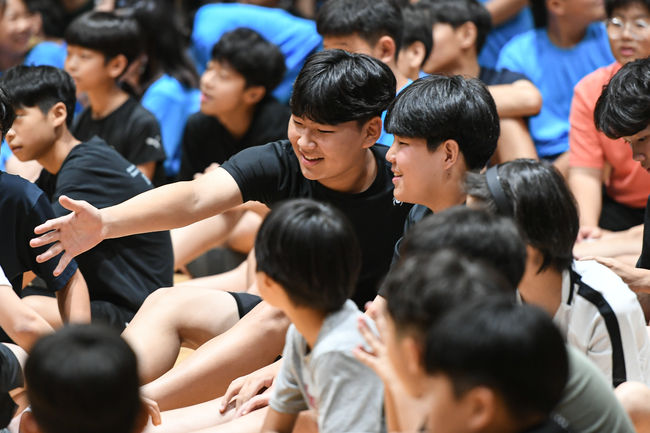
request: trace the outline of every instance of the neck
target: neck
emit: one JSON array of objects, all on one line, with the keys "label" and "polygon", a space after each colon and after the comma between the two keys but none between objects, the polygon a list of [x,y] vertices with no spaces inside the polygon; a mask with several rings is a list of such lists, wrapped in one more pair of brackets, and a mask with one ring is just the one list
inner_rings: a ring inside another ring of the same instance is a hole
[{"label": "neck", "polygon": [[52,174],[57,174],[62,166],[63,162],[73,148],[80,143],[68,130],[67,127],[61,126],[63,130],[58,136],[51,148],[49,152],[37,160],[43,167],[47,171]]},{"label": "neck", "polygon": [[310,349],[313,349],[316,343],[319,334],[326,316],[325,313],[309,308],[291,306],[285,310],[285,313],[301,335],[305,338]]},{"label": "neck", "polygon": [[539,273],[535,272],[538,268],[538,264],[534,265],[527,264],[525,272],[519,286],[519,291],[522,298],[526,303],[535,305],[543,309],[553,317],[560,305],[562,293],[562,273],[554,268],[550,267]]},{"label": "neck", "polygon": [[466,200],[466,195],[462,187],[464,181],[466,170],[454,170],[451,168],[448,173],[445,184],[442,188],[438,186],[434,189],[430,190],[427,196],[432,199],[423,204],[434,212],[439,212],[457,205],[462,205]]},{"label": "neck", "polygon": [[250,127],[253,119],[255,109],[255,105],[240,105],[235,112],[224,115],[219,115],[218,119],[220,122],[235,139],[242,139]]},{"label": "neck", "polygon": [[552,43],[557,46],[563,48],[569,48],[578,44],[584,37],[589,23],[583,24],[577,23],[569,17],[549,15],[548,19],[547,34]]},{"label": "neck", "polygon": [[113,82],[104,87],[95,89],[87,92],[88,99],[90,104],[92,117],[96,119],[99,119],[107,116],[127,101],[129,95],[120,88],[117,84]]},{"label": "neck", "polygon": [[405,75],[400,72],[397,66],[396,61],[393,61],[387,64],[393,73],[396,79],[397,85],[396,90],[398,91],[408,84],[408,80],[409,80]]},{"label": "neck", "polygon": [[377,163],[371,150],[367,148],[362,150],[364,157],[359,158],[359,163],[347,169],[344,173],[337,175],[332,179],[325,179],[319,182],[329,189],[343,193],[353,194],[360,193],[368,189],[374,181],[377,175]]},{"label": "neck", "polygon": [[470,78],[478,78],[480,74],[480,67],[476,53],[472,49],[472,52],[462,55],[458,56],[456,63],[447,69],[441,72],[447,75],[459,75]]}]

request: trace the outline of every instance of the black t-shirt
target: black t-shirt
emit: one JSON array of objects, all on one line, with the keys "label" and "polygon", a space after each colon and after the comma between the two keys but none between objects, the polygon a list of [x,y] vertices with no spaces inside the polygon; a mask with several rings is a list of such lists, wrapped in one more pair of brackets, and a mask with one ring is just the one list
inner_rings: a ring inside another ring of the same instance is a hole
[{"label": "black t-shirt", "polygon": [[525,75],[505,69],[497,70],[489,68],[481,67],[479,75],[479,80],[486,85],[494,85],[511,84],[517,81],[524,80],[530,81]]},{"label": "black t-shirt", "polygon": [[[173,281],[173,253],[169,232],[163,231],[105,240],[90,250],[79,255],[76,259],[88,285],[91,300],[104,300],[136,312],[148,294],[161,287],[170,286]],[[43,169],[37,183],[51,200],[57,217],[70,213],[58,203],[58,198],[64,194],[74,199],[86,201],[99,209],[117,204],[152,188],[151,183],[138,169],[96,136],[88,142],[79,144],[72,149],[64,161],[57,175],[53,175]]]},{"label": "black t-shirt", "polygon": [[288,107],[269,97],[260,102],[256,107],[252,122],[244,136],[240,139],[235,139],[216,117],[206,115],[200,112],[194,114],[189,117],[185,129],[183,138],[181,164],[179,175],[179,180],[191,180],[194,174],[202,172],[213,162],[221,164],[233,155],[246,148],[260,145],[287,138],[287,129],[290,116],[290,111]]},{"label": "black t-shirt", "polygon": [[35,237],[34,228],[55,216],[49,201],[44,193],[37,186],[18,176],[10,175],[0,171],[0,266],[11,283],[14,290],[19,295],[22,289],[23,273],[27,271],[32,271],[45,282],[48,288],[53,291],[57,291],[65,287],[71,277],[77,271],[77,263],[73,260],[60,276],[54,277],[53,272],[61,256],[42,263],[36,262],[36,256],[44,252],[48,247],[31,248],[28,241]]},{"label": "black t-shirt", "polygon": [[328,189],[316,181],[306,179],[302,174],[298,161],[288,140],[285,140],[243,150],[221,166],[236,180],[244,201],[254,200],[262,202],[270,206],[282,200],[292,198],[311,198],[329,203],[344,213],[352,223],[359,240],[362,252],[362,267],[357,289],[352,299],[362,308],[365,303],[375,298],[380,280],[388,270],[395,242],[400,237],[405,219],[410,209],[410,205],[397,206],[393,204],[393,189],[390,165],[385,159],[387,148],[383,146],[373,146],[371,150],[377,162],[378,169],[376,178],[367,190],[358,194],[346,194]]},{"label": "black t-shirt", "polygon": [[637,267],[646,269],[650,269],[650,196],[646,205],[645,213],[644,218],[644,226],[643,239],[642,250],[641,255],[637,263]]},{"label": "black t-shirt", "polygon": [[153,184],[158,185],[164,183],[165,175],[163,165],[166,156],[162,143],[160,128],[156,118],[137,101],[130,97],[127,101],[108,115],[100,119],[93,119],[90,107],[86,108],[76,119],[71,131],[75,137],[82,141],[88,141],[96,135],[118,151],[125,159],[137,166],[154,160],[156,164],[153,180]]}]

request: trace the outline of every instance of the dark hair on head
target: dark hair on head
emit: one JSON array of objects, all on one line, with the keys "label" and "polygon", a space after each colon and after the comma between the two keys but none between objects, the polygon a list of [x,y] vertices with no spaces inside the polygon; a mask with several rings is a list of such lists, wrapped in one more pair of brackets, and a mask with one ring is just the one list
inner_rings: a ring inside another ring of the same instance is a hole
[{"label": "dark hair on head", "polygon": [[65,33],[65,40],[68,45],[74,45],[100,52],[104,55],[107,61],[119,55],[124,55],[129,63],[136,59],[143,51],[142,38],[138,23],[135,19],[109,12],[99,11],[91,11],[76,18],[68,27]]},{"label": "dark hair on head", "polygon": [[476,79],[467,79],[460,76],[451,76],[433,75],[415,81],[403,90],[388,107],[385,123],[385,129],[388,133],[404,137],[426,139],[429,151],[433,153],[444,140],[453,140],[457,142],[469,170],[476,170],[485,167],[495,150],[500,131],[500,124],[495,102],[483,83]]},{"label": "dark hair on head", "polygon": [[11,127],[16,117],[15,112],[8,97],[3,85],[0,83],[0,126],[1,138],[4,139],[6,134]]},{"label": "dark hair on head", "polygon": [[43,33],[46,37],[55,38],[62,38],[64,34],[66,23],[66,12],[62,4],[58,1],[46,0],[25,0],[25,5],[30,12],[40,15],[41,19]]},{"label": "dark hair on head", "polygon": [[144,83],[151,83],[156,80],[160,73],[164,72],[177,80],[184,86],[188,88],[197,88],[199,83],[199,77],[193,62],[188,54],[187,48],[189,44],[189,32],[185,30],[178,14],[174,14],[174,7],[172,2],[167,0],[129,0],[124,3],[127,8],[124,12],[127,16],[131,16],[138,22],[145,40],[144,50],[147,55],[147,63],[141,78]]},{"label": "dark hair on head", "polygon": [[66,106],[67,114],[66,123],[69,128],[72,124],[76,102],[75,85],[69,74],[63,70],[50,66],[27,66],[19,65],[10,69],[0,77],[0,85],[7,90],[7,95],[12,105],[15,110],[25,107],[38,107],[42,113],[46,114],[56,103],[61,102]]},{"label": "dark hair on head", "polygon": [[546,6],[546,0],[530,0],[530,7],[532,15],[535,28],[545,28],[548,23],[548,10]]},{"label": "dark hair on head", "polygon": [[96,325],[68,325],[55,333],[39,339],[33,347],[25,366],[25,379],[27,386],[27,393],[35,420],[45,433],[109,433],[133,431],[141,408],[139,393],[139,381],[135,354],[114,329]]},{"label": "dark hair on head", "polygon": [[344,36],[357,35],[371,46],[375,45],[381,37],[388,36],[392,38],[395,44],[395,59],[398,55],[402,38],[403,23],[400,8],[394,1],[386,0],[328,0],[323,4],[318,13],[316,20],[317,31],[322,37],[333,36]]},{"label": "dark hair on head", "polygon": [[526,256],[526,248],[516,224],[509,218],[498,216],[481,209],[473,209],[466,206],[457,206],[429,216],[416,224],[406,235],[400,251],[400,257],[407,257],[416,254],[433,253],[441,249],[451,249],[459,252],[471,259],[482,261],[502,273],[513,291],[517,288],[525,270]]},{"label": "dark hair on head", "polygon": [[410,46],[415,42],[419,42],[423,44],[425,51],[425,56],[420,66],[424,65],[431,53],[434,45],[432,33],[432,20],[429,8],[420,3],[410,4],[402,9],[403,22],[408,24],[404,26],[403,30],[401,47],[404,49]]},{"label": "dark hair on head", "polygon": [[212,48],[211,57],[213,61],[226,63],[243,76],[248,86],[264,86],[268,95],[282,80],[286,69],[284,56],[278,47],[265,39],[257,32],[248,28],[238,28],[224,34]]},{"label": "dark hair on head", "polygon": [[445,314],[472,299],[482,299],[494,295],[508,296],[514,300],[514,293],[511,287],[504,281],[502,276],[480,261],[470,259],[455,249],[440,248],[430,253],[421,252],[404,257],[390,272],[383,283],[381,291],[385,296],[387,303],[387,310],[399,332],[407,332],[423,337],[428,329]]},{"label": "dark hair on head", "polygon": [[[519,226],[525,242],[542,253],[543,261],[538,271],[539,272],[551,266],[560,271],[570,269],[573,259],[572,251],[578,232],[579,224],[577,207],[573,196],[561,174],[551,164],[527,159],[521,159],[504,163],[498,166],[498,184],[506,198],[512,204],[512,217]],[[491,212],[500,213],[493,194],[490,190],[485,174],[467,173],[465,185],[466,193],[481,202]]]},{"label": "dark hair on head", "polygon": [[313,54],[308,58],[295,81],[290,102],[292,114],[299,117],[306,117],[315,122],[330,125],[335,125],[350,121],[356,121],[362,124],[374,117],[380,116],[395,96],[396,88],[396,79],[391,70],[382,62],[366,55],[349,53],[342,50],[326,50]]},{"label": "dark hair on head", "polygon": [[270,212],[260,227],[255,243],[255,255],[257,263],[257,270],[265,273],[284,288],[288,296],[294,304],[311,308],[328,313],[338,310],[354,292],[361,265],[361,254],[355,232],[345,216],[331,206],[309,199],[292,199],[284,202]]},{"label": "dark hair on head", "polygon": [[568,376],[568,356],[563,337],[547,313],[532,305],[518,305],[510,299],[494,297],[490,299],[471,300],[450,312],[429,330],[426,339],[425,356],[425,368],[430,375],[442,374],[450,379],[456,396],[460,397],[473,388],[483,386],[493,389],[504,401],[510,416],[521,423],[538,423],[540,416],[546,418],[561,398]]},{"label": "dark hair on head", "polygon": [[597,129],[601,131],[611,139],[635,135],[650,125],[650,57],[628,63],[621,68],[604,88],[596,104],[594,112],[594,118]]},{"label": "dark hair on head", "polygon": [[432,21],[432,24],[441,23],[450,25],[455,29],[468,22],[472,22],[475,26],[477,30],[476,39],[475,43],[477,55],[484,45],[488,34],[492,27],[492,21],[489,13],[485,6],[476,0],[423,0],[420,2],[429,7]]},{"label": "dark hair on head", "polygon": [[605,0],[605,9],[607,17],[611,18],[614,14],[614,10],[623,8],[627,7],[631,5],[639,5],[643,7],[648,11],[650,11],[650,0]]}]

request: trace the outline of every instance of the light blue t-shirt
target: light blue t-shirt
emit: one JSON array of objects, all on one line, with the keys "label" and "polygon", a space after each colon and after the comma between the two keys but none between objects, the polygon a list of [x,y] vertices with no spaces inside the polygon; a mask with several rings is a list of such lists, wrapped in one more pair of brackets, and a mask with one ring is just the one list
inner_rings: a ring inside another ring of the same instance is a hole
[{"label": "light blue t-shirt", "polygon": [[[492,30],[488,35],[484,46],[479,55],[479,64],[484,67],[494,69],[497,63],[499,54],[503,46],[515,36],[534,28],[534,24],[532,14],[529,7],[525,7],[515,16]],[[486,3],[491,0],[481,0],[482,3]]]},{"label": "light blue t-shirt", "polygon": [[582,78],[600,67],[608,65],[614,61],[610,48],[605,26],[597,21],[589,26],[582,41],[571,48],[559,48],[551,42],[545,29],[536,29],[517,36],[504,47],[500,55],[497,67],[525,74],[537,87],[543,96],[543,105],[539,114],[530,118],[529,129],[538,153],[539,157],[550,157],[568,151],[569,116],[574,87]]},{"label": "light blue t-shirt", "polygon": [[199,111],[200,105],[200,90],[184,87],[178,80],[164,73],[159,79],[152,83],[142,96],[141,104],[155,116],[160,126],[163,145],[167,156],[164,165],[166,175],[172,177],[177,175],[180,168],[182,135],[188,118],[191,114]]},{"label": "light blue t-shirt", "polygon": [[192,36],[192,53],[196,62],[197,70],[201,73],[205,70],[207,62],[210,60],[212,47],[221,37],[225,33],[240,27],[245,27],[257,31],[266,39],[278,46],[284,55],[287,71],[283,80],[273,93],[276,98],[282,102],[288,102],[293,84],[307,56],[318,49],[322,44],[322,39],[316,30],[315,22],[297,17],[281,9],[264,7],[254,5],[234,3],[225,4],[218,3],[204,5],[196,12]]},{"label": "light blue t-shirt", "polygon": [[64,43],[59,43],[51,41],[44,41],[37,44],[29,51],[24,60],[23,65],[36,66],[47,65],[56,67],[63,70],[65,60],[67,55],[67,45]]}]

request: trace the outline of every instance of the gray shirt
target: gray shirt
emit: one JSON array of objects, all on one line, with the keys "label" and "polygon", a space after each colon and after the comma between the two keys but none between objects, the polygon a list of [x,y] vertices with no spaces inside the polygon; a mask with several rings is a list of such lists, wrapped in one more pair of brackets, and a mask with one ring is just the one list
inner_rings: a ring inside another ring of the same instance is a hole
[{"label": "gray shirt", "polygon": [[370,369],[356,360],[352,353],[353,349],[365,343],[357,328],[357,319],[364,316],[352,301],[348,300],[340,310],[327,316],[320,331],[313,349],[310,351],[306,341],[292,324],[288,330],[283,355],[283,365],[275,381],[275,386],[270,403],[271,408],[282,413],[296,413],[308,409],[315,410],[318,415],[319,433],[368,432],[377,433],[385,430],[382,413],[383,405],[383,384],[377,375]]}]

